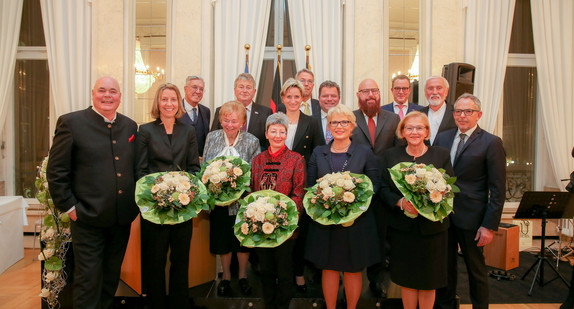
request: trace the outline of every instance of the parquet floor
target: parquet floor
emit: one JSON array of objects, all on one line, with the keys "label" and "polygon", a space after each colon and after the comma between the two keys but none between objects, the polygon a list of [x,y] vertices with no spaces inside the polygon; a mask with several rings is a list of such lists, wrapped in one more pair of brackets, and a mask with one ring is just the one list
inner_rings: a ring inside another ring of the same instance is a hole
[{"label": "parquet floor", "polygon": [[[40,292],[40,262],[32,260],[37,254],[37,250],[25,249],[25,257],[7,270],[0,276],[0,309],[38,309],[41,305],[41,299],[38,295]],[[558,309],[561,304],[497,304],[489,306],[492,309]],[[472,305],[461,305],[460,309],[471,309]]]}]

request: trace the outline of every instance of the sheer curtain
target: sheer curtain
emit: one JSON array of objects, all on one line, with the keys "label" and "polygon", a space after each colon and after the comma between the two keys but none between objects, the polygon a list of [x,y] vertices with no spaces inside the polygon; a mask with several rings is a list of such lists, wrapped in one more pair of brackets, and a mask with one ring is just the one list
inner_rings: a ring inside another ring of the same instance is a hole
[{"label": "sheer curtain", "polygon": [[14,76],[13,72],[15,67],[17,49],[20,31],[23,4],[23,0],[15,1],[0,1],[0,72],[4,72],[0,76],[0,124],[2,124],[0,128],[0,136],[4,129],[8,112],[10,93],[13,89],[9,88],[12,84]]},{"label": "sheer curtain", "polygon": [[[305,46],[310,44],[311,48],[309,55],[311,68],[315,77],[315,81],[321,82],[327,80],[331,80],[337,82],[340,86],[343,80],[342,75],[343,63],[342,65],[343,47],[342,41],[343,35],[342,5],[341,1],[325,0],[288,0],[288,4],[290,13],[290,20],[296,67],[298,71],[305,66]],[[317,98],[318,85],[315,86],[313,97]]]},{"label": "sheer curtain", "polygon": [[540,97],[539,105],[542,113],[548,150],[557,185],[558,183],[563,191],[565,184],[559,180],[567,178],[574,168],[574,161],[571,156],[571,152],[574,145],[574,78],[572,74],[574,70],[574,22],[572,18],[574,14],[574,1],[568,0],[555,1],[543,0],[531,0],[531,6],[534,40]]},{"label": "sheer curtain", "polygon": [[271,4],[271,0],[258,1],[244,0],[223,1],[219,0],[214,3],[214,67],[214,99],[213,97],[214,107],[220,106],[227,101],[235,99],[233,88],[233,83],[236,77],[245,70],[245,55],[244,44],[250,44],[249,58],[250,72],[257,82],[261,74],[260,69],[262,64]]},{"label": "sheer curtain", "polygon": [[91,36],[91,1],[87,0],[70,1],[60,0],[41,0],[42,14],[50,74],[50,82],[55,104],[55,115],[59,116],[66,113],[86,108],[91,104],[90,98]]},{"label": "sheer curtain", "polygon": [[480,127],[492,133],[495,127],[502,96],[512,25],[515,4],[515,0],[502,1],[498,0],[482,0],[480,1],[467,1],[466,6],[466,24],[464,52],[464,61],[475,66],[474,94],[481,100],[482,104],[483,115],[480,121]]}]

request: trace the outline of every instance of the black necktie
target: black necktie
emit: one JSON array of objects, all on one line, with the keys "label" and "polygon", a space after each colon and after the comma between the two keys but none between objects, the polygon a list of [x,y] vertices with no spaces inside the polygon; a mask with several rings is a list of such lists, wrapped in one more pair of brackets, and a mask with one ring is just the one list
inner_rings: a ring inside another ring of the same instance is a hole
[{"label": "black necktie", "polygon": [[462,133],[459,135],[460,139],[459,143],[457,147],[454,161],[456,161],[460,154],[464,145],[466,137],[466,134],[464,133]]},{"label": "black necktie", "polygon": [[192,122],[194,122],[195,123],[197,119],[197,108],[193,107],[195,108],[192,108]]}]

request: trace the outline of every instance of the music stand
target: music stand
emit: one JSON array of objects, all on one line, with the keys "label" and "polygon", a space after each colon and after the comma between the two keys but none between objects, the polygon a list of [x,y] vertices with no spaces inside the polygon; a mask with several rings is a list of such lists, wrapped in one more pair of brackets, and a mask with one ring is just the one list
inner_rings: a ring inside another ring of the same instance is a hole
[{"label": "music stand", "polygon": [[[567,192],[525,192],[522,198],[515,216],[516,219],[542,219],[541,242],[541,248],[536,261],[531,266],[521,279],[523,280],[536,265],[536,269],[528,295],[530,296],[537,278],[539,274],[539,285],[543,286],[559,278],[565,283],[567,287],[570,287],[569,283],[558,272],[552,263],[545,257],[545,239],[547,218],[556,219],[563,218],[564,214],[571,215],[574,210],[574,195]],[[546,263],[557,276],[549,281],[544,282],[544,263]]]}]

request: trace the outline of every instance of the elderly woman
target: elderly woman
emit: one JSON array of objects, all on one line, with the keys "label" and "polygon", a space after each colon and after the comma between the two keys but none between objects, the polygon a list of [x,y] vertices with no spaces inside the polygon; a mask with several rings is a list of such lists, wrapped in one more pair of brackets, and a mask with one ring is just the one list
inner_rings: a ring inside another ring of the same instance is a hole
[{"label": "elderly woman", "polygon": [[[288,120],[288,128],[285,143],[288,148],[300,154],[308,162],[315,147],[324,145],[325,141],[319,128],[319,120],[309,116],[300,111],[300,108],[305,91],[303,85],[297,80],[290,78],[284,83],[280,94],[283,102],[286,108],[286,113]],[[306,292],[307,288],[304,273],[304,249],[309,222],[309,216],[300,216],[298,237],[296,241],[293,255],[294,259],[294,271],[296,278],[297,291]]]},{"label": "elderly woman", "polygon": [[[140,126],[137,141],[137,161],[136,170],[138,179],[151,173],[182,170],[192,173],[199,171],[199,160],[195,132],[194,128],[183,123],[179,119],[185,112],[179,90],[174,84],[163,84],[158,89],[152,106],[151,115],[157,120]],[[142,235],[142,256],[144,284],[147,288],[151,308],[189,308],[188,291],[188,271],[190,244],[192,233],[192,220],[174,225],[160,225],[142,219],[141,223]],[[170,262],[169,297],[166,297],[165,268],[168,251],[170,249]]]},{"label": "elderly woman", "polygon": [[[384,172],[381,190],[381,195],[388,208],[391,245],[391,280],[400,285],[404,308],[416,308],[418,303],[420,309],[433,307],[436,289],[447,285],[447,232],[449,225],[449,217],[445,218],[442,222],[433,222],[421,216],[411,219],[405,215],[404,211],[413,214],[417,214],[412,204],[406,200],[396,187],[388,172]],[[424,141],[430,138],[430,127],[427,115],[415,111],[406,115],[400,122],[397,128],[396,133],[399,138],[406,140],[406,146],[400,146],[389,149],[383,156],[383,169],[391,168],[401,162],[411,162],[422,163],[427,165],[432,164],[437,168],[443,168],[450,176],[454,175],[448,150],[434,146],[427,146]]]},{"label": "elderly woman", "polygon": [[[249,257],[248,249],[240,246],[238,241],[234,234],[233,225],[239,206],[237,202],[227,207],[216,206],[210,215],[210,250],[212,254],[220,255],[223,272],[222,279],[219,284],[217,290],[218,295],[223,296],[229,295],[231,291],[230,282],[231,277],[230,268],[232,253],[237,252],[239,267],[239,284],[242,294],[247,295],[251,293],[251,287],[247,279],[246,269]],[[248,162],[252,162],[253,158],[260,152],[259,140],[253,135],[240,129],[247,120],[245,107],[237,101],[231,101],[222,105],[219,111],[219,119],[222,129],[210,132],[207,137],[202,161],[207,162],[217,157],[225,155],[238,157]]]},{"label": "elderly woman", "polygon": [[[266,124],[266,130],[265,135],[270,145],[268,149],[257,156],[252,162],[251,187],[252,192],[269,189],[282,193],[291,198],[297,206],[298,211],[302,209],[302,200],[304,195],[305,179],[305,162],[301,155],[288,149],[285,144],[288,134],[289,121],[285,114],[279,112],[268,117]],[[292,256],[295,239],[289,239],[279,246],[274,248],[256,248],[255,251],[260,261],[263,292],[266,308],[289,308],[293,287],[293,277]]]},{"label": "elderly woman", "polygon": [[[310,225],[305,249],[305,258],[315,264],[318,268],[323,270],[322,275],[323,292],[328,309],[335,309],[339,283],[339,272],[344,272],[344,284],[348,308],[355,308],[357,304],[362,288],[362,279],[361,272],[364,268],[375,264],[381,261],[379,242],[375,219],[372,208],[368,210],[355,220],[354,224],[349,227],[344,227],[340,225],[322,225],[313,221]],[[350,108],[340,104],[328,110],[327,121],[334,139],[329,144],[315,148],[312,154],[308,167],[307,181],[309,186],[315,185],[317,179],[329,173],[348,171],[359,174],[364,174],[370,178],[376,191],[379,186],[380,171],[375,157],[369,146],[352,142],[350,137],[356,125],[356,119]]]}]

